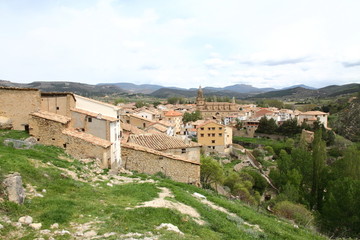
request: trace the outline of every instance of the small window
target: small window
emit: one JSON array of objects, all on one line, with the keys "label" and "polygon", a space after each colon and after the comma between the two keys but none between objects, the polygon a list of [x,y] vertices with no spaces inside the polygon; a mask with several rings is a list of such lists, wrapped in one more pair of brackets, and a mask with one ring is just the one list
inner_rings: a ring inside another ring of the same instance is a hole
[{"label": "small window", "polygon": [[162,160],[164,158],[161,156],[160,155],[159,160]]},{"label": "small window", "polygon": [[59,107],[56,107],[56,110],[59,110]]},{"label": "small window", "polygon": [[208,129],[209,130],[211,130],[210,126]]},{"label": "small window", "polygon": [[126,123],[129,124],[130,124],[130,120],[126,120]]},{"label": "small window", "polygon": [[52,138],[52,140],[55,140],[55,138]]},{"label": "small window", "polygon": [[186,149],[182,149],[182,153],[186,153]]},{"label": "small window", "polygon": [[146,128],[146,123],[143,123],[143,128]]},{"label": "small window", "polygon": [[64,145],[63,143],[63,147],[66,148],[67,146],[66,142]]},{"label": "small window", "polygon": [[203,126],[202,128],[199,129],[204,130]]},{"label": "small window", "polygon": [[199,135],[202,137],[204,137],[204,134]]},{"label": "small window", "polygon": [[212,143],[215,143],[215,140],[212,140]]},{"label": "small window", "polygon": [[222,127],[219,127],[219,130],[222,130]]},{"label": "small window", "polygon": [[219,133],[220,138],[222,135],[222,133]]},{"label": "small window", "polygon": [[215,130],[215,127],[212,127],[212,130]]},{"label": "small window", "polygon": [[209,137],[212,135],[209,133],[208,136]]},{"label": "small window", "polygon": [[90,116],[88,119],[88,122],[92,122],[92,118]]},{"label": "small window", "polygon": [[212,133],[212,137],[215,137],[215,133]]}]

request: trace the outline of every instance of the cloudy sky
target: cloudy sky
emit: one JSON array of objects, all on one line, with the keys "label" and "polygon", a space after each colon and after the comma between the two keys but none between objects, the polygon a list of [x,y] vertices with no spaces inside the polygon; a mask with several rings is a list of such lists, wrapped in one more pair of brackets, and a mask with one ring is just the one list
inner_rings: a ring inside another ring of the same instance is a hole
[{"label": "cloudy sky", "polygon": [[332,84],[360,83],[360,0],[175,0],[0,0],[0,79],[24,83],[35,81],[72,81],[93,84],[111,82],[130,82],[138,84],[146,83],[182,87],[212,86],[217,87],[235,84],[247,84],[259,87],[273,87],[278,88],[298,84],[320,87]]}]

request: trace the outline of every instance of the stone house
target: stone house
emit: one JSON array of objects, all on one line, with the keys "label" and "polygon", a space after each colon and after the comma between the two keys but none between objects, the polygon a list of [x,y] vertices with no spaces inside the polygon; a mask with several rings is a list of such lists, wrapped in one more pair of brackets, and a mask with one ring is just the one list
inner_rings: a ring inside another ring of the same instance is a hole
[{"label": "stone house", "polygon": [[174,130],[175,134],[180,134],[181,130],[182,120],[182,113],[175,111],[167,111],[169,112],[165,112],[164,116],[164,120],[168,121],[169,123],[174,125]]},{"label": "stone house", "polygon": [[40,110],[40,103],[41,101],[40,92],[38,89],[28,88],[0,87],[0,116],[5,117],[11,120],[12,124],[12,128],[15,130],[22,130],[29,131],[29,117],[30,113]]},{"label": "stone house", "polygon": [[165,134],[169,136],[175,136],[174,129],[173,125],[164,121],[159,121],[151,124],[146,128],[145,129],[146,132],[151,133],[161,133]]},{"label": "stone house", "polygon": [[152,124],[154,123],[154,121],[134,115],[135,114],[126,114],[121,116],[122,120],[122,122],[129,124],[130,124],[141,129],[145,129],[146,128]]},{"label": "stone house", "polygon": [[162,173],[167,176],[176,181],[187,183],[191,184],[200,185],[200,163],[198,162],[187,159],[181,156],[169,154],[169,153],[162,152],[142,146],[132,143],[122,143],[122,155],[123,167],[128,170],[137,171],[142,173],[151,174]]},{"label": "stone house", "polygon": [[121,139],[120,134],[120,121],[119,119],[103,115],[98,113],[98,114],[81,109],[73,108],[71,111],[71,128],[91,135],[110,142],[111,143],[110,150],[110,162],[112,167],[120,166],[121,162],[121,154],[120,143]]},{"label": "stone house", "polygon": [[71,113],[70,109],[75,108],[76,104],[76,100],[74,95],[73,93],[61,92],[41,92],[41,110],[44,111],[50,112],[69,117],[71,117]]},{"label": "stone house", "polygon": [[232,141],[232,128],[212,121],[209,121],[197,127],[197,131],[198,143],[204,146],[204,150],[208,152],[213,152],[228,153],[231,151]]},{"label": "stone house", "polygon": [[327,124],[328,122],[328,117],[329,113],[327,113],[319,111],[307,111],[309,112],[305,112],[299,113],[298,118],[298,124],[300,125],[304,122],[311,126],[313,125],[315,121],[319,121],[320,123],[324,125],[325,128],[328,128]]},{"label": "stone house", "polygon": [[65,116],[45,111],[38,111],[30,114],[29,123],[30,127],[29,129],[29,133],[36,138],[39,143],[46,145],[51,145],[63,148],[65,143],[63,137],[62,131],[69,128],[71,119],[70,117]]},{"label": "stone house", "polygon": [[155,134],[147,133],[148,134],[130,135],[127,143],[132,143],[152,149],[174,155],[177,155],[190,160],[194,162],[200,163],[200,151],[201,145],[197,143],[187,140],[189,139],[183,140],[180,138],[169,136],[165,134],[159,133]]}]

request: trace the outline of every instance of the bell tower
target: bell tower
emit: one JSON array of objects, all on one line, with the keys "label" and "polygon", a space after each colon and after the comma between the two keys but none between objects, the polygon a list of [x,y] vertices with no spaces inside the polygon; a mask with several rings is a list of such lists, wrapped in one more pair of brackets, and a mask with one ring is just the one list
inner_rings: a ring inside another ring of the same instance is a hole
[{"label": "bell tower", "polygon": [[198,107],[198,109],[201,105],[203,107],[205,104],[205,100],[203,95],[203,91],[200,85],[197,93],[196,104]]}]

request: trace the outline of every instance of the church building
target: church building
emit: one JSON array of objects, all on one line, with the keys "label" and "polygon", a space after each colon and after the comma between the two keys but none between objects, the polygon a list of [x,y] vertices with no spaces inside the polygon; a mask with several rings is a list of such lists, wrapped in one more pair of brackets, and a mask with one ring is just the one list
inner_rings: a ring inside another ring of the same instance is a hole
[{"label": "church building", "polygon": [[238,112],[237,106],[235,102],[235,98],[233,98],[231,103],[227,102],[206,102],[205,98],[204,97],[202,87],[201,89],[201,85],[198,90],[196,101],[197,111],[198,109],[201,113],[203,119],[211,118],[212,119],[220,119]]}]

